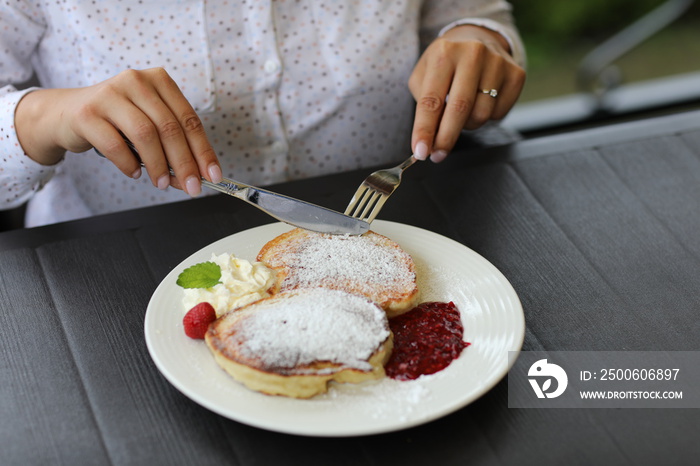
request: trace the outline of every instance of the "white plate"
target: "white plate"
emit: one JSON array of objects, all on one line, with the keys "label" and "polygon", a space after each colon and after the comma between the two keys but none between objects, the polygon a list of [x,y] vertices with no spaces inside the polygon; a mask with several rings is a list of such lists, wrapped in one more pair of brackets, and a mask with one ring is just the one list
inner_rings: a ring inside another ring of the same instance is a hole
[{"label": "white plate", "polygon": [[270,224],[241,232],[215,242],[187,258],[162,281],[149,302],[145,320],[146,344],[155,363],[167,380],[193,401],[225,417],[250,425],[274,431],[313,436],[350,436],[389,432],[425,423],[460,409],[484,394],[503,378],[509,369],[509,351],[519,352],[523,342],[525,327],[521,304],[509,282],[492,264],[460,243],[426,230],[394,222],[374,221],[371,229],[396,241],[412,256],[416,264],[421,301],[454,301],[461,313],[466,341],[471,343],[457,360],[441,372],[414,380],[401,382],[390,379],[356,385],[333,384],[329,393],[307,400],[268,396],[248,390],[228,376],[215,362],[203,341],[190,339],[183,333],[182,318],[186,312],[182,304],[182,289],[176,285],[177,276],[189,265],[210,260],[212,254],[229,253],[253,261],[259,249],[269,240],[291,228],[283,223]]}]

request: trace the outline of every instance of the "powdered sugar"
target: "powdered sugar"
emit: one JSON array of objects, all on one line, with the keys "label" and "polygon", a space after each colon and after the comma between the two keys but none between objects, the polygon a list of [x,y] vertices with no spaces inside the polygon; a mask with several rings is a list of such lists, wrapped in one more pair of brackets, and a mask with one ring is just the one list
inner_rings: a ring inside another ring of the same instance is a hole
[{"label": "powdered sugar", "polygon": [[[352,368],[366,371],[373,369],[368,359],[389,336],[388,324],[384,311],[375,304],[364,298],[340,291],[319,288],[283,293],[270,300],[254,305],[251,312],[241,319],[241,323],[229,342],[238,347],[242,356],[259,359],[263,367],[280,369],[290,369],[320,361],[328,361],[345,368]],[[247,313],[249,308],[242,311]]]},{"label": "powdered sugar", "polygon": [[372,298],[379,293],[387,294],[404,293],[415,287],[415,273],[410,265],[413,261],[408,254],[381,235],[370,234],[358,236],[307,235],[299,243],[293,242],[283,251],[284,263],[271,261],[272,266],[287,266],[290,270],[282,288],[313,287],[341,287]]},{"label": "powdered sugar", "polygon": [[[366,413],[369,419],[377,420],[394,419],[406,422],[413,416],[421,417],[423,406],[433,400],[433,394],[423,378],[411,381],[400,381],[387,378],[378,381],[371,381],[355,385],[333,383],[333,388],[324,394],[314,398],[314,403],[321,406],[326,403],[333,405],[333,409],[344,409]],[[397,413],[397,400],[400,400],[400,408]]]}]

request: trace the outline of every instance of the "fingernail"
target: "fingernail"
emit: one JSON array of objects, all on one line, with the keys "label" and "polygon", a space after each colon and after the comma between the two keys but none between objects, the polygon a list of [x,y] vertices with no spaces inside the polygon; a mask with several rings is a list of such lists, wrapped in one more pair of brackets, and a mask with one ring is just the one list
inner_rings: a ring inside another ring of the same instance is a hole
[{"label": "fingernail", "polygon": [[142,171],[140,167],[138,169],[132,173],[131,177],[134,179],[139,179],[142,173]]},{"label": "fingernail", "polygon": [[439,163],[443,161],[447,156],[447,152],[443,150],[437,150],[431,154],[431,161],[437,163]]},{"label": "fingernail", "polygon": [[419,160],[426,160],[428,156],[428,147],[426,143],[422,141],[420,141],[415,145],[414,158],[415,158]]},{"label": "fingernail", "polygon": [[201,190],[201,186],[200,181],[197,177],[193,176],[186,179],[185,184],[186,190],[188,195],[194,197],[200,194]]},{"label": "fingernail", "polygon": [[213,183],[218,183],[222,181],[223,177],[221,169],[217,164],[211,164],[208,169],[208,171],[210,178]]},{"label": "fingernail", "polygon": [[170,176],[168,175],[163,175],[157,179],[157,185],[158,189],[162,190],[166,190],[170,185]]}]

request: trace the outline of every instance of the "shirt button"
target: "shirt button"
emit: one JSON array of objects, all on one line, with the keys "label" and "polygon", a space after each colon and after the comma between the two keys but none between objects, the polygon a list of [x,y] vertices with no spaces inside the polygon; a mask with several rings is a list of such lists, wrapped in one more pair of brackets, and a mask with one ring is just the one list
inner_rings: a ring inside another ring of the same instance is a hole
[{"label": "shirt button", "polygon": [[277,72],[280,68],[280,62],[274,59],[269,59],[271,60],[267,60],[264,64],[264,71],[269,74],[271,74]]}]

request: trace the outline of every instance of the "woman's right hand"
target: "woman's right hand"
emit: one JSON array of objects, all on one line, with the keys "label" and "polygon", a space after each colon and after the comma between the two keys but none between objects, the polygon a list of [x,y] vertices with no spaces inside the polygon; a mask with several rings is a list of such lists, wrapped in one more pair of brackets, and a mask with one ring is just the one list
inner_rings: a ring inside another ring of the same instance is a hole
[{"label": "woman's right hand", "polygon": [[[134,144],[154,186],[164,189],[171,185],[195,196],[201,192],[200,176],[217,183],[222,180],[222,172],[214,150],[208,140],[202,122],[177,85],[163,68],[153,68],[145,70],[127,70],[110,79],[89,87],[70,89],[41,89],[28,93],[20,102],[15,113],[15,125],[19,140],[26,154],[39,163],[49,165],[57,163],[67,151],[83,152],[95,147],[127,176],[138,178],[141,174],[141,166],[124,141],[120,131]],[[173,169],[175,176],[171,177],[169,167]]]}]

